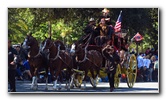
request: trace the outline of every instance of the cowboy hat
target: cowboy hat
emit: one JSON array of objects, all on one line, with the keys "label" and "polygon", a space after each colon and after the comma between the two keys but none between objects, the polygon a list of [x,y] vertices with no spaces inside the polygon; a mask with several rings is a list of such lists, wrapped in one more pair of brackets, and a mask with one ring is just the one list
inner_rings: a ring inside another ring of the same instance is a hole
[{"label": "cowboy hat", "polygon": [[94,18],[90,18],[89,21],[90,22],[95,21]]},{"label": "cowboy hat", "polygon": [[107,13],[110,11],[106,8],[105,7],[102,11],[102,12]]}]

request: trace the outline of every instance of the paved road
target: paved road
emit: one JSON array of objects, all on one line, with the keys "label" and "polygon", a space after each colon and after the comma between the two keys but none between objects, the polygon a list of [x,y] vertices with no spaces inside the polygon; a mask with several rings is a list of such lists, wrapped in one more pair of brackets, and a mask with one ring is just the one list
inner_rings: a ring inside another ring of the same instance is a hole
[{"label": "paved road", "polygon": [[[45,89],[45,84],[43,83],[39,83],[38,88],[38,90],[32,90],[30,89],[31,83],[30,81],[17,81],[17,90],[16,88],[17,93],[60,93],[58,92],[63,93],[83,93],[81,92],[86,93],[86,92],[89,93],[110,93],[109,90],[109,86],[108,82],[102,82],[98,83],[97,87],[95,88],[92,87],[90,83],[87,83],[87,87],[86,89],[74,88],[69,91],[67,91],[66,87],[65,89],[65,84],[62,84],[62,89],[60,90],[53,90],[52,87],[53,84],[49,83],[48,86],[49,86],[47,92]],[[121,82],[119,86],[120,87],[116,89],[115,88],[114,93],[159,93],[159,83],[157,82],[143,82],[135,83],[133,88],[128,88],[127,83],[123,82]]]}]

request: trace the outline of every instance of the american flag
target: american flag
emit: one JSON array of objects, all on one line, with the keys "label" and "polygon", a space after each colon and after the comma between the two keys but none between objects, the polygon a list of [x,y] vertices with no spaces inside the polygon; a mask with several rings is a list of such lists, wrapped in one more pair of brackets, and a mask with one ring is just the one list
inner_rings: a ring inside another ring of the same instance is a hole
[{"label": "american flag", "polygon": [[115,25],[114,28],[115,32],[120,32],[121,30],[121,23],[122,19],[121,16],[122,10],[119,15]]}]

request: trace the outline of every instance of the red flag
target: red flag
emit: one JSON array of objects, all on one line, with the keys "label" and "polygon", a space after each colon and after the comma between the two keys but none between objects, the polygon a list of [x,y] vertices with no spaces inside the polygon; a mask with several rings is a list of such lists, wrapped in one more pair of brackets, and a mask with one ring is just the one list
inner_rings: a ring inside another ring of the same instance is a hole
[{"label": "red flag", "polygon": [[136,42],[143,40],[143,38],[139,33],[138,31],[137,33],[134,37],[135,41],[138,41]]},{"label": "red flag", "polygon": [[119,15],[114,28],[115,30],[115,32],[120,32],[121,30],[121,23],[122,19],[121,16],[122,10]]}]

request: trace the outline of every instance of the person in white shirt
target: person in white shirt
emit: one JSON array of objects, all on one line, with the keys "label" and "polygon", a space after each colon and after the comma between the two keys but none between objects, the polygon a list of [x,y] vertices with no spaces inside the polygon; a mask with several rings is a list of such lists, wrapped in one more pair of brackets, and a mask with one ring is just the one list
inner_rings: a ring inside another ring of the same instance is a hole
[{"label": "person in white shirt", "polygon": [[142,69],[140,68],[144,66],[143,57],[141,56],[143,56],[141,52],[139,56],[138,54],[137,60],[138,64],[137,62],[138,66],[138,69]]},{"label": "person in white shirt", "polygon": [[143,60],[144,64],[144,69],[143,67],[144,71],[143,69],[144,73],[144,81],[148,81],[149,79],[148,75],[149,77],[149,67],[151,63],[151,60],[149,59],[149,55],[146,56],[145,55]]},{"label": "person in white shirt", "polygon": [[148,70],[151,62],[151,60],[149,59],[149,55],[147,55],[146,57],[145,55],[144,62],[144,68],[145,66]]}]

